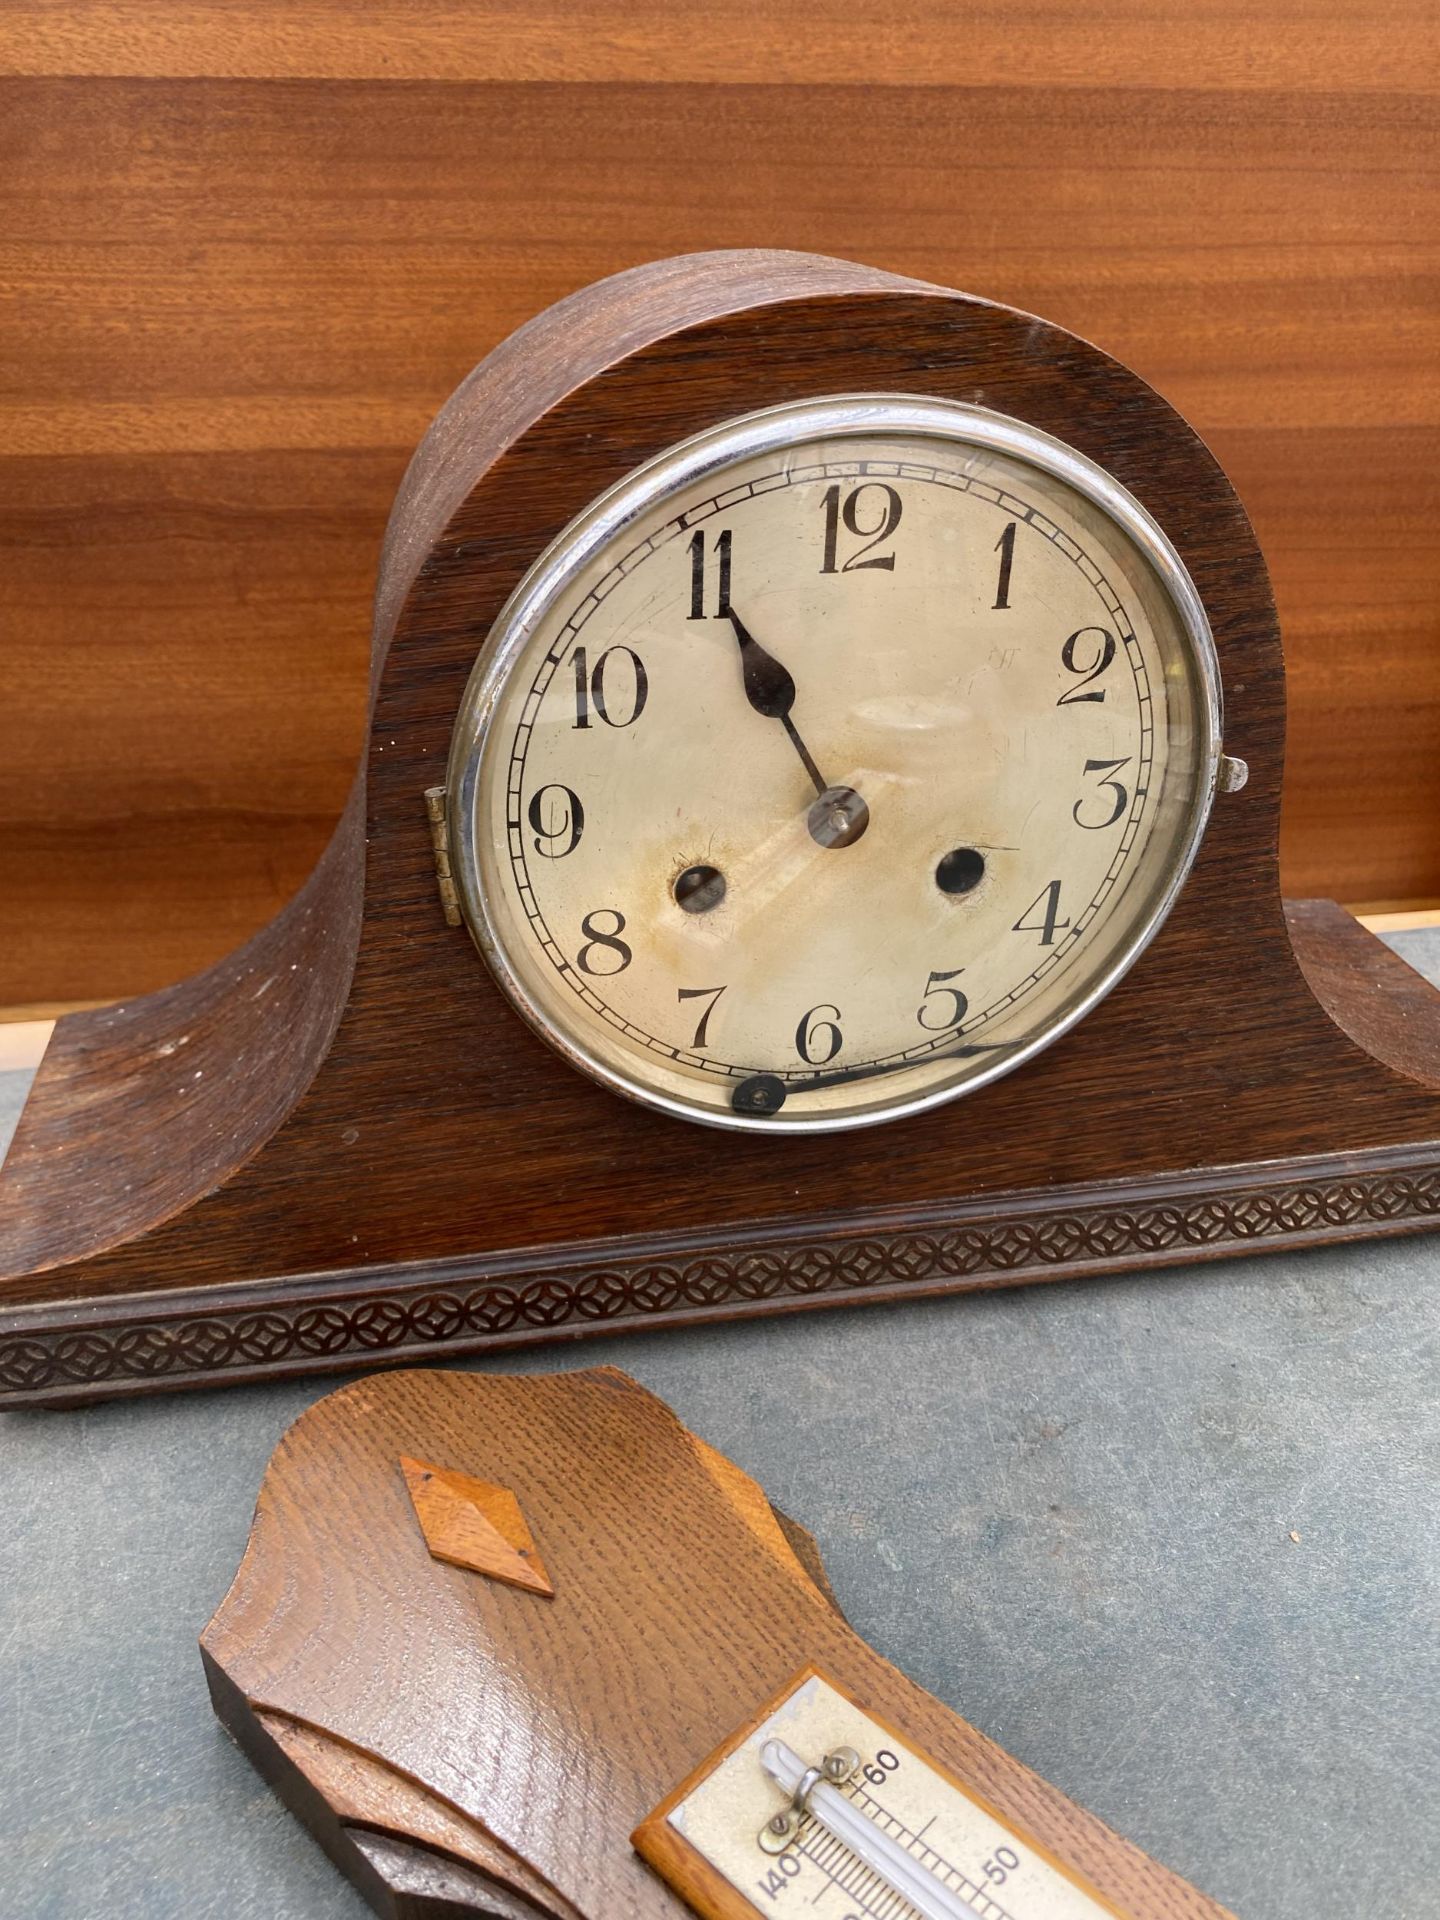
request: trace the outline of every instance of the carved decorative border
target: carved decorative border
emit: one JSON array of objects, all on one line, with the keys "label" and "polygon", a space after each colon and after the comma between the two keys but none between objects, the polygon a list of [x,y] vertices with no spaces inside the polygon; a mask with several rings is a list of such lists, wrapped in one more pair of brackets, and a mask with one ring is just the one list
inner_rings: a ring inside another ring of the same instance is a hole
[{"label": "carved decorative border", "polygon": [[700,1316],[721,1318],[864,1297],[885,1298],[1184,1262],[1286,1241],[1303,1244],[1415,1230],[1440,1220],[1440,1148],[1417,1164],[1412,1146],[1401,1164],[1326,1174],[1257,1187],[1254,1167],[1204,1176],[1203,1193],[1173,1174],[1102,1206],[1089,1195],[1010,1196],[954,1208],[946,1221],[843,1225],[817,1240],[812,1226],[669,1249],[613,1243],[609,1261],[582,1247],[557,1249],[551,1258],[507,1268],[503,1259],[383,1270],[282,1278],[187,1296],[133,1296],[80,1310],[20,1309],[0,1321],[0,1402],[44,1404],[205,1384],[259,1372],[296,1373],[434,1357]]}]

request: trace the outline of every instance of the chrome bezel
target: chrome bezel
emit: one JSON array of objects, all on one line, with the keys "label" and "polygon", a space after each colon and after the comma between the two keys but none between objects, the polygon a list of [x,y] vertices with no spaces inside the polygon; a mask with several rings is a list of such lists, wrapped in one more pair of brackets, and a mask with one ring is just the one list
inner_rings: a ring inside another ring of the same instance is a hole
[{"label": "chrome bezel", "polygon": [[[641,465],[597,497],[540,554],[502,608],[476,661],[456,716],[446,778],[451,867],[465,924],[499,984],[526,1022],[572,1065],[628,1099],[700,1125],[782,1136],[843,1130],[898,1119],[964,1096],[1023,1065],[1082,1020],[1133,966],[1163,924],[1190,871],[1216,794],[1222,715],[1218,658],[1205,608],[1178,552],[1148,511],[1101,466],[1065,443],[1017,419],[974,405],[896,393],[865,393],[805,400],[754,411],[682,441]],[[658,501],[739,460],[801,442],[872,434],[914,435],[961,442],[1023,461],[1062,481],[1107,514],[1143,554],[1174,607],[1195,668],[1199,774],[1168,880],[1147,912],[1082,998],[1028,1041],[963,1080],[860,1112],[763,1118],[704,1108],[655,1089],[559,1031],[530,993],[495,928],[475,830],[475,794],[493,716],[505,684],[537,624],[597,553]]]}]

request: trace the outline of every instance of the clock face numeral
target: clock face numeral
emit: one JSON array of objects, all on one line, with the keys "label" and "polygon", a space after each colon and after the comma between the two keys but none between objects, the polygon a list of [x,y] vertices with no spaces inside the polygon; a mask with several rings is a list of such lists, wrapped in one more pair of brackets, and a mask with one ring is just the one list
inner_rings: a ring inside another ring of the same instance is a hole
[{"label": "clock face numeral", "polygon": [[968,1010],[967,996],[960,990],[944,984],[959,977],[964,968],[941,971],[930,971],[923,998],[915,1016],[919,1025],[931,1032],[942,1032],[958,1027],[965,1018]]},{"label": "clock face numeral", "polygon": [[[1088,830],[1101,830],[1117,823],[1125,813],[1129,800],[1129,793],[1126,785],[1114,777],[1098,782],[1100,792],[1107,792],[1114,797],[1111,801],[1099,801],[1104,817],[1087,819],[1082,812],[1087,806],[1090,796],[1075,802],[1071,815],[1078,825]],[[1084,770],[1086,776],[1100,773],[1115,774],[1130,765],[1130,757],[1110,760],[1086,759]]]},{"label": "clock face numeral", "polygon": [[1009,610],[1009,596],[1017,522],[1011,521],[1005,528],[996,544],[995,550],[1000,556],[996,594],[991,610]]},{"label": "clock face numeral", "polygon": [[1068,929],[1072,922],[1059,919],[1061,888],[1061,881],[1055,878],[1047,885],[1014,924],[1013,931],[1038,931],[1042,946],[1054,945],[1056,931]]},{"label": "clock face numeral", "polygon": [[691,1044],[694,1048],[703,1050],[707,1045],[709,1023],[719,999],[727,989],[723,986],[713,988],[677,989],[679,1003],[694,999],[704,999],[707,1003],[700,1014]]},{"label": "clock face numeral", "polygon": [[[585,646],[577,646],[572,657],[576,712],[573,728],[579,730],[589,729],[591,706],[604,724],[618,728],[628,727],[639,719],[645,707],[649,691],[648,675],[640,656],[629,646],[621,644],[609,648],[600,654],[591,670],[588,666]],[[606,691],[607,664],[618,655],[623,655],[630,662],[633,684],[627,698],[615,704],[613,691],[608,701]],[[629,712],[623,712],[623,707],[628,704]]]},{"label": "clock face numeral", "polygon": [[[1068,637],[1061,650],[1062,664],[1068,672],[1082,676],[1078,685],[1061,693],[1056,704],[1063,705],[1087,702],[1103,703],[1107,695],[1103,688],[1094,688],[1090,685],[1101,677],[1114,661],[1117,648],[1115,637],[1105,628],[1093,626],[1077,630]],[[1087,664],[1086,653],[1094,654]]]},{"label": "clock face numeral", "polygon": [[[689,619],[698,620],[707,618],[707,537],[701,529],[694,534],[688,546],[691,585]],[[730,614],[732,533],[727,529],[716,534],[714,542],[713,568],[715,577],[715,599],[714,618],[728,619]]]},{"label": "clock face numeral", "polygon": [[823,1065],[834,1059],[843,1046],[843,1038],[838,1023],[841,1017],[840,1009],[832,1004],[823,1003],[808,1011],[799,1022],[795,1035],[795,1045],[800,1059],[810,1065]]},{"label": "clock face numeral", "polygon": [[[840,484],[831,485],[825,492],[822,503],[825,518],[824,553],[820,571],[823,575],[868,569],[895,570],[895,554],[874,555],[873,550],[888,540],[898,527],[902,514],[902,500],[895,488],[881,481],[862,482],[843,494]],[[837,550],[842,523],[845,530],[865,543],[837,566]]]},{"label": "clock face numeral", "polygon": [[543,857],[552,860],[565,858],[578,847],[584,828],[584,810],[578,795],[567,786],[552,782],[536,791],[529,804],[527,817],[534,834],[534,850]]},{"label": "clock face numeral", "polygon": [[[603,977],[614,976],[629,967],[633,958],[632,950],[619,936],[625,931],[626,923],[624,915],[616,909],[605,908],[589,911],[581,921],[581,930],[588,938],[577,954],[576,964],[583,973]],[[608,929],[598,924],[603,915],[614,922]],[[614,963],[602,964],[600,955],[610,954]]]},{"label": "clock face numeral", "polygon": [[913,1109],[1009,1070],[1086,1009],[1132,957],[1125,947],[1162,898],[1204,777],[1202,684],[1165,582],[1108,507],[1044,464],[1048,442],[1025,458],[1004,445],[934,431],[813,434],[707,459],[708,440],[643,494],[644,468],[555,545],[554,579],[489,651],[472,822],[482,884],[458,889],[494,937],[480,942],[523,1011],[599,1077],[673,1114],[776,1131],[851,1124]]}]

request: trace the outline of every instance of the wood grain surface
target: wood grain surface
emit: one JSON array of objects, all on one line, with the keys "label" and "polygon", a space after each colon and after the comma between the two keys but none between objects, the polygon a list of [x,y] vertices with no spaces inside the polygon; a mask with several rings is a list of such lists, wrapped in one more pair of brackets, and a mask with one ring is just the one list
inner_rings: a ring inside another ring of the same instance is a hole
[{"label": "wood grain surface", "polygon": [[[812,1663],[1135,1920],[1225,1920],[1222,1908],[1101,1824],[888,1664],[849,1628],[788,1543],[758,1486],[695,1440],[665,1405],[613,1368],[522,1378],[414,1371],[360,1382],[318,1402],[291,1428],[268,1465],[244,1562],[201,1642],[215,1710],[259,1769],[384,1916],[412,1920],[441,1913],[529,1920],[682,1920],[684,1904],[634,1854],[629,1837],[637,1822],[792,1676]],[[397,1456],[410,1451],[514,1488],[546,1549],[556,1578],[553,1603],[431,1561],[416,1530]],[[359,1844],[367,1833],[398,1849],[379,1858]]]},{"label": "wood grain surface", "polygon": [[688,248],[770,244],[830,252],[1006,300],[1094,339],[1139,370],[1191,418],[1235,478],[1271,561],[1291,666],[1292,731],[1284,849],[1287,891],[1377,902],[1440,897],[1440,550],[1429,534],[1440,499],[1438,19],[1397,0],[1171,4],[1088,0],[1037,14],[1008,0],[886,9],[737,0],[701,13],[645,0],[287,6],[236,0],[14,0],[0,10],[0,233],[7,297],[0,322],[0,1004],[123,996],[169,983],[221,955],[272,915],[306,877],[342,807],[363,725],[367,606],[385,514],[410,451],[446,392],[504,334],[561,295],[610,271]]},{"label": "wood grain surface", "polygon": [[[1427,1227],[1440,1211],[1440,996],[1401,965],[1372,966],[1361,934],[1324,958],[1324,916],[1296,923],[1309,960],[1297,961],[1277,879],[1285,694],[1273,601],[1250,525],[1224,474],[1184,422],[1127,369],[1076,338],[1011,309],[817,256],[744,252],[677,258],[616,277],[550,310],[486,359],[451,397],[410,466],[386,537],[373,640],[374,707],[365,776],[312,889],[235,961],[172,993],[58,1024],[0,1175],[0,1396],[42,1403],[489,1346],[585,1331],[1176,1263],[1289,1238],[1293,1244]],[[515,1018],[467,937],[441,913],[424,793],[443,777],[450,723],[477,645],[538,547],[595,494],[701,419],[704,423],[820,389],[922,391],[998,407],[1077,447],[1125,484],[1175,542],[1210,618],[1223,683],[1226,747],[1251,769],[1245,790],[1221,796],[1179,902],[1135,968],[1072,1033],[1019,1071],[935,1111],[843,1138],[724,1137],[627,1103],[575,1072]],[[1399,995],[1394,1015],[1370,1019],[1354,1002],[1378,991]],[[289,983],[286,1000],[261,1001],[271,975]]]}]

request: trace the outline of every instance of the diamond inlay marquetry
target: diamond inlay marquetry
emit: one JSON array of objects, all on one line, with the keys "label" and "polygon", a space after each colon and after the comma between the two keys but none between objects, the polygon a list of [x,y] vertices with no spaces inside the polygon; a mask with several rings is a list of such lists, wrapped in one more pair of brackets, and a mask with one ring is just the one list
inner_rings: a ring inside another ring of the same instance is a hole
[{"label": "diamond inlay marquetry", "polygon": [[440,1561],[551,1598],[555,1593],[516,1497],[508,1488],[478,1480],[457,1471],[401,1456],[400,1463],[415,1512],[431,1555]]}]

